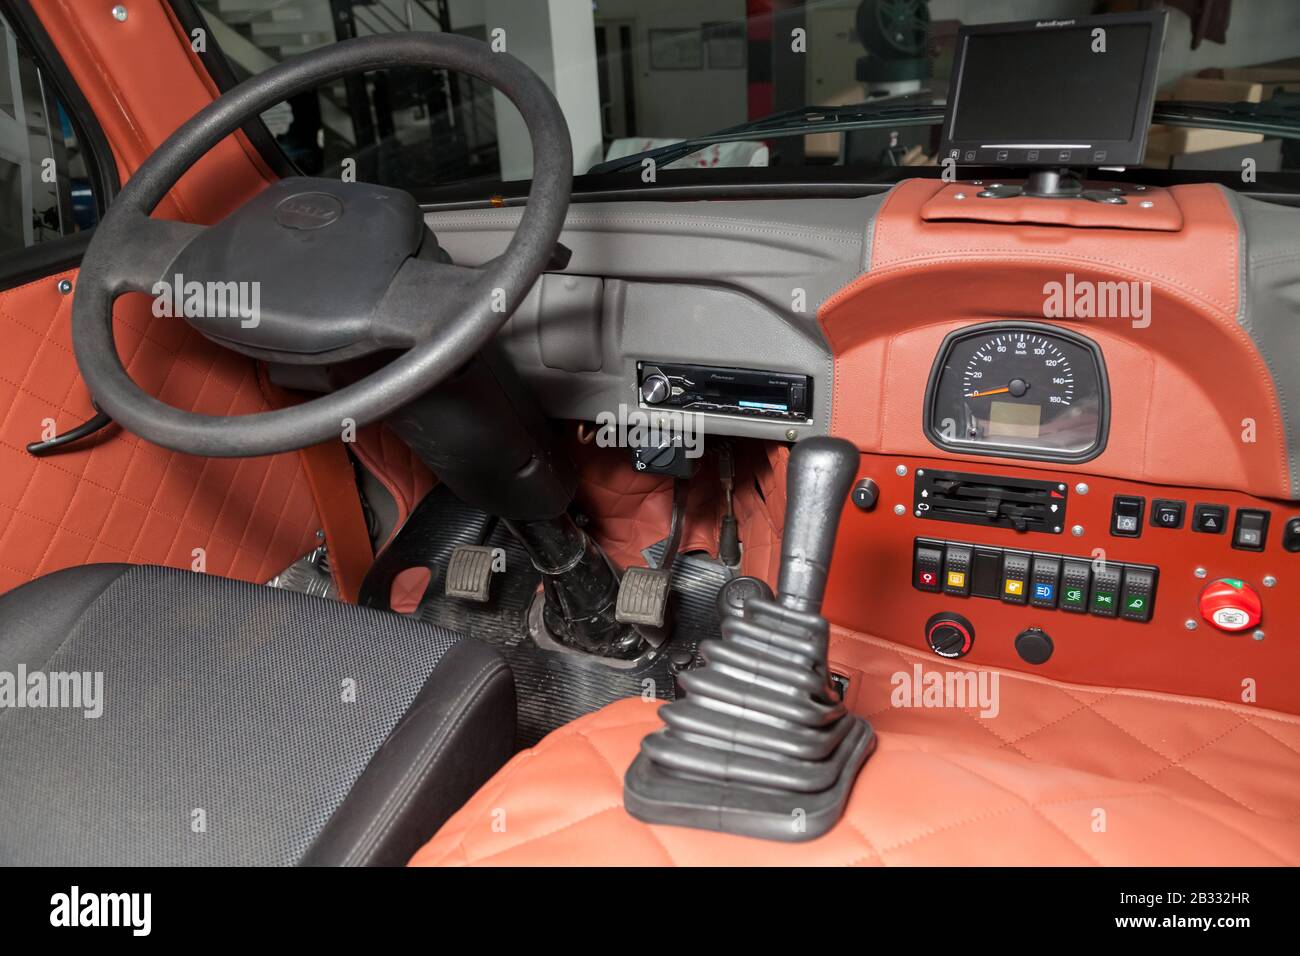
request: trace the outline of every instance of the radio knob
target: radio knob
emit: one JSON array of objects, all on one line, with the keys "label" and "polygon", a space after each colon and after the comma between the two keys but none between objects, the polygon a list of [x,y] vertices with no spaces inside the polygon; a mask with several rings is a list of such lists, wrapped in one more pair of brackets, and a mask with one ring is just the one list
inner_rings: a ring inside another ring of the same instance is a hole
[{"label": "radio knob", "polygon": [[655,405],[661,403],[668,398],[671,392],[671,385],[667,377],[661,373],[653,373],[643,380],[641,386],[641,397],[646,404]]}]

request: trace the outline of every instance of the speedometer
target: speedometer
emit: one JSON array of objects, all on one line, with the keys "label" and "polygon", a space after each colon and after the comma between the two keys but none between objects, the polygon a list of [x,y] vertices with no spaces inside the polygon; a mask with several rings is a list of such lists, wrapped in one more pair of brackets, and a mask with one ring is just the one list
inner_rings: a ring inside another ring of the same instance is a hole
[{"label": "speedometer", "polygon": [[1107,389],[1103,359],[1097,345],[1084,337],[1053,326],[1023,323],[993,323],[959,330],[946,337],[932,371],[927,391],[926,432],[931,441],[944,448],[972,453],[1081,462],[1098,455],[1105,445],[1108,420]]}]

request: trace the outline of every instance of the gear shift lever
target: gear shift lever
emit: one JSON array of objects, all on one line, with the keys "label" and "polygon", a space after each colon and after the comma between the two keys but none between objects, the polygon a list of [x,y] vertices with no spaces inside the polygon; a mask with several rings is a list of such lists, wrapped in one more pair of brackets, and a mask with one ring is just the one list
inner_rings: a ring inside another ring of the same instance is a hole
[{"label": "gear shift lever", "polygon": [[812,437],[798,443],[791,455],[787,475],[787,504],[778,582],[778,602],[787,609],[813,614],[820,612],[841,511],[858,468],[859,456],[855,447],[845,440],[826,437]]},{"label": "gear shift lever", "polygon": [[839,519],[858,465],[857,449],[844,440],[816,437],[797,443],[790,457],[787,482],[787,510],[776,601],[756,594],[745,601],[741,613],[723,614],[721,640],[704,642],[699,649],[706,665],[678,677],[686,696],[660,709],[666,727],[643,738],[641,751],[625,776],[624,804],[632,815],[646,822],[681,825],[785,841],[809,840],[826,832],[839,820],[857,774],[877,742],[868,722],[848,712],[828,681],[828,624],[819,614]]}]

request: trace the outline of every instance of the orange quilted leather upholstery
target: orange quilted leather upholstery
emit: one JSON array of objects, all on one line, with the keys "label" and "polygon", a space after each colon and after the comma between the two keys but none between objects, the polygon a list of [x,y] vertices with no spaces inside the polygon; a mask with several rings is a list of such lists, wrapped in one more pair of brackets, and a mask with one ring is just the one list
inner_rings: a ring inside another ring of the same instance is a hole
[{"label": "orange quilted leather upholstery", "polygon": [[[385,425],[377,423],[358,429],[352,449],[358,460],[387,490],[393,499],[396,510],[396,517],[389,542],[400,529],[416,506],[437,483],[437,479],[410,447]],[[388,541],[378,543],[381,551]]]},{"label": "orange quilted leather upholstery", "polygon": [[[571,451],[582,476],[577,495],[578,503],[591,519],[589,530],[615,564],[621,567],[644,566],[645,560],[640,551],[667,537],[672,511],[673,480],[667,477],[638,472],[630,464],[627,450],[574,443]],[[711,459],[707,459],[691,485],[687,500],[687,518],[680,550],[716,553],[719,516],[717,496],[718,483]]]},{"label": "orange quilted leather upholstery", "polygon": [[644,734],[660,726],[653,704],[630,698],[567,725],[512,760],[413,859],[411,864],[848,865],[1296,865],[1300,858],[1300,718],[1239,706],[1144,692],[1073,686],[1009,672],[999,673],[999,713],[987,720],[974,708],[919,709],[892,707],[891,676],[920,664],[928,672],[947,673],[950,663],[869,637],[837,629],[831,651],[836,670],[850,675],[849,705],[872,720],[881,741],[859,779],[844,819],[825,837],[803,844],[779,844],[701,831],[638,823],[621,808],[622,778]]},{"label": "orange quilted leather upholstery", "polygon": [[[266,581],[315,546],[320,522],[299,454],[239,460],[202,459],[170,452],[117,429],[99,441],[39,460],[25,453],[25,444],[41,438],[43,420],[51,418],[62,432],[94,414],[71,353],[70,312],[72,298],[56,291],[59,278],[77,278],[74,270],[0,293],[0,409],[0,592],[67,566],[102,561],[161,564],[189,568],[196,548],[205,549],[207,572],[253,581]],[[145,296],[120,299],[116,315],[118,347],[133,377],[147,391],[178,407],[211,413],[243,414],[271,408],[260,390],[253,363],[208,342],[179,320],[153,317]]]}]

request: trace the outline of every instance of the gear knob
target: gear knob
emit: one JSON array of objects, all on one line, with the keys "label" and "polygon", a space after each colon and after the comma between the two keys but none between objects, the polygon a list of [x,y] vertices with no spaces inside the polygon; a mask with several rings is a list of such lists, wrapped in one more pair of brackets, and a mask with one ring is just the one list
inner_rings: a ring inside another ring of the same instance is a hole
[{"label": "gear knob", "polygon": [[787,608],[813,614],[819,614],[841,513],[859,466],[859,453],[854,445],[842,439],[818,436],[799,441],[791,452],[787,478],[787,503],[778,582],[778,601]]}]

